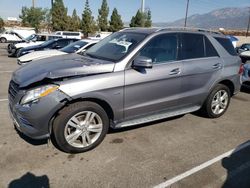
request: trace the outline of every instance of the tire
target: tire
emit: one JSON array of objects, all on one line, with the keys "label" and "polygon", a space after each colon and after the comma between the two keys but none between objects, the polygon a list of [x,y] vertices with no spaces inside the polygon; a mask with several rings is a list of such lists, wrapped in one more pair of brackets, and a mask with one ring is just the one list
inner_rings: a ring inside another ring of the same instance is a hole
[{"label": "tire", "polygon": [[201,110],[201,111],[206,117],[213,118],[217,118],[223,115],[226,111],[229,105],[231,96],[230,91],[228,87],[222,84],[218,84],[211,92],[207,98]]},{"label": "tire", "polygon": [[3,37],[1,38],[0,39],[1,43],[6,43],[7,41],[7,39]]},{"label": "tire", "polygon": [[247,60],[246,58],[241,57],[242,64],[243,62],[245,64]]},{"label": "tire", "polygon": [[77,153],[89,151],[97,146],[102,142],[108,131],[109,127],[109,119],[106,112],[102,107],[97,104],[93,102],[89,102],[78,102],[71,104],[60,111],[58,115],[55,119],[53,125],[53,134],[57,147],[63,151],[69,153]]}]

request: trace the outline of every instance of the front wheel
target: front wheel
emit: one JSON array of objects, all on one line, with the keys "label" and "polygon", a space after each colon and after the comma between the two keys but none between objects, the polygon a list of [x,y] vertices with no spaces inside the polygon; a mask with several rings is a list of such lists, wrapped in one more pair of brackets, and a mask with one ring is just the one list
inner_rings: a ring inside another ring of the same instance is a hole
[{"label": "front wheel", "polygon": [[7,39],[3,37],[1,38],[0,39],[1,43],[6,43],[7,41]]},{"label": "front wheel", "polygon": [[78,102],[73,104],[72,104],[60,111],[53,124],[53,132],[57,146],[62,150],[69,153],[75,153],[84,152],[90,150],[94,148],[102,142],[104,138],[107,133],[109,125],[109,119],[106,113],[102,107],[95,103],[91,102]]},{"label": "front wheel", "polygon": [[217,118],[223,115],[226,111],[229,105],[230,101],[230,97],[231,97],[229,88],[227,86],[220,84],[218,84],[212,91],[209,95],[202,108],[202,111],[207,117],[212,118]]}]

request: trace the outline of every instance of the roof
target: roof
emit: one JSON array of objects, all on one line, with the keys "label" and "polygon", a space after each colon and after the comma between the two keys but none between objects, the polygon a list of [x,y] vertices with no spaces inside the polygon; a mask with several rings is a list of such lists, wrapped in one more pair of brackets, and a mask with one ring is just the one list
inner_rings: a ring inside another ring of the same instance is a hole
[{"label": "roof", "polygon": [[134,32],[139,33],[148,34],[148,35],[153,33],[166,31],[173,32],[183,32],[200,33],[205,33],[218,36],[225,36],[221,33],[216,31],[210,30],[199,28],[180,27],[171,27],[159,28],[155,27],[149,28],[140,28],[135,27],[133,28],[126,28],[120,31],[125,32]]}]

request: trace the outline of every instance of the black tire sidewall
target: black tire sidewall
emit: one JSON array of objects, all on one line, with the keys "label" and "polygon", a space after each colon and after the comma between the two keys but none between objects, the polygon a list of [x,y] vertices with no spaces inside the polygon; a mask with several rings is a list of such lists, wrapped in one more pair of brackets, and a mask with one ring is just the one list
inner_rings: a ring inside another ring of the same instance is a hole
[{"label": "black tire sidewall", "polygon": [[[213,118],[217,118],[223,115],[227,110],[229,106],[230,102],[230,97],[231,97],[229,88],[227,86],[220,84],[218,84],[211,92],[208,97],[205,104],[205,109],[208,117]],[[213,113],[212,111],[211,104],[212,106],[212,101],[215,95],[218,91],[220,91],[221,90],[225,90],[227,92],[228,96],[228,102],[226,107],[222,113],[218,114]]]},{"label": "black tire sidewall", "polygon": [[[108,131],[109,125],[109,119],[106,113],[102,107],[95,103],[89,102],[78,102],[74,104],[69,106],[62,111],[56,118],[53,125],[53,133],[56,141],[59,148],[64,151],[70,153],[75,153],[84,152],[92,149],[99,145],[102,142],[106,135]],[[74,147],[67,142],[65,138],[64,133],[65,127],[70,118],[74,116],[76,114],[83,111],[92,111],[98,114],[102,120],[103,125],[103,129],[98,139],[92,144],[91,145],[84,148],[80,148]]]},{"label": "black tire sidewall", "polygon": [[7,39],[3,37],[1,38],[0,39],[1,43],[6,43],[7,41]]}]

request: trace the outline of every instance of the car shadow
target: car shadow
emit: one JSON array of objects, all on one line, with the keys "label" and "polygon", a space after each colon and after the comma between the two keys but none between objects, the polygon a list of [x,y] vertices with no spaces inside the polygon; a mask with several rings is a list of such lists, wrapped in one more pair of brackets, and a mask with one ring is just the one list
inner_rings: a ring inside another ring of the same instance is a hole
[{"label": "car shadow", "polygon": [[[246,142],[237,147],[235,151],[228,157],[223,158],[222,161],[222,165],[227,171],[227,176],[226,180],[223,185],[222,188],[237,188],[235,187],[244,188],[249,188],[250,186],[250,140]],[[242,149],[243,145],[247,144],[248,146]]]},{"label": "car shadow", "polygon": [[9,183],[8,188],[48,188],[50,187],[49,183],[49,179],[47,175],[37,176],[29,172],[28,172],[21,177],[13,180]]}]

